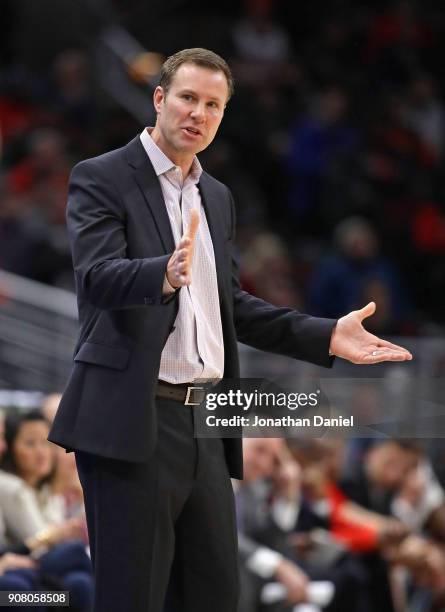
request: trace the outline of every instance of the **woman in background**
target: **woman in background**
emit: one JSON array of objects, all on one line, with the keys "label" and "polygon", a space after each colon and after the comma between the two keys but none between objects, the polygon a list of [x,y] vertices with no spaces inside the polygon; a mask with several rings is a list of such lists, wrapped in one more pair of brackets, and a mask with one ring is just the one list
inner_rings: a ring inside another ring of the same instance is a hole
[{"label": "woman in background", "polygon": [[47,440],[49,425],[40,410],[23,414],[12,413],[6,418],[5,429],[6,450],[1,464],[0,481],[0,502],[4,527],[4,552],[32,553],[38,559],[37,570],[29,569],[6,571],[0,579],[0,588],[6,589],[3,583],[14,578],[23,581],[22,590],[42,588],[41,580],[46,588],[69,591],[72,609],[88,610],[92,599],[93,584],[90,561],[84,543],[79,540],[84,534],[82,518],[77,517],[65,520],[65,505],[63,496],[53,493],[50,483],[52,475],[55,471],[55,455],[53,447]]}]

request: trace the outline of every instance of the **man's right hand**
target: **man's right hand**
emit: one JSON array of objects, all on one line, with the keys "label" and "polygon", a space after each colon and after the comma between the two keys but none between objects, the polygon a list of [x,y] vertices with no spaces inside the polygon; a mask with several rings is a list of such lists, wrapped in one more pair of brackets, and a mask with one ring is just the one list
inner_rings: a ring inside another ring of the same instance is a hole
[{"label": "man's right hand", "polygon": [[174,289],[191,284],[191,275],[194,247],[199,224],[199,212],[195,209],[191,209],[189,226],[179,242],[168,263],[166,272],[167,280]]},{"label": "man's right hand", "polygon": [[295,604],[307,601],[307,591],[308,579],[305,573],[290,561],[283,559],[278,566],[275,573],[275,578],[287,589],[287,601],[292,604]]}]

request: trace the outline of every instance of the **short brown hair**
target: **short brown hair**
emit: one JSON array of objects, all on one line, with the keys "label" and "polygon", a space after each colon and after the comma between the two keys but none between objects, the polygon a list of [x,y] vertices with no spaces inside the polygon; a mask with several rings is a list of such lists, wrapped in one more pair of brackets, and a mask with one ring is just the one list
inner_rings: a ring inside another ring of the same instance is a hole
[{"label": "short brown hair", "polygon": [[219,71],[223,72],[226,78],[229,92],[228,99],[234,94],[234,80],[230,69],[226,61],[221,57],[212,51],[202,48],[193,48],[189,49],[184,49],[168,57],[161,67],[160,74],[160,80],[159,84],[167,94],[170,87],[174,75],[182,64],[189,63],[208,68],[215,71]]}]

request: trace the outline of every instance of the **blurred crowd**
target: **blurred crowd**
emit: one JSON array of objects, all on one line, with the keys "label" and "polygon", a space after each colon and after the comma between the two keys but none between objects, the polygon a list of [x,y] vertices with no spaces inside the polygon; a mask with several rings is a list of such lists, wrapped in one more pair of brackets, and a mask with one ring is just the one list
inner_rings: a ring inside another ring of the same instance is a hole
[{"label": "blurred crowd", "polygon": [[[436,474],[434,462],[419,442],[408,439],[381,440],[324,438],[265,438],[244,439],[245,479],[233,482],[237,516],[241,578],[240,612],[438,612],[445,609],[445,492],[440,474]],[[82,492],[73,455],[47,441],[48,430],[60,399],[59,395],[46,396],[39,409],[18,410],[12,407],[0,415],[0,589],[13,591],[56,590],[70,591],[70,609],[80,612],[91,611],[93,584]]]},{"label": "blurred crowd", "polygon": [[[374,298],[378,305],[378,314],[371,323],[378,333],[411,334],[435,333],[444,325],[445,287],[445,193],[444,150],[445,121],[442,55],[444,44],[445,17],[436,1],[394,0],[355,3],[351,0],[315,0],[308,5],[285,0],[247,0],[209,5],[198,0],[175,3],[161,11],[157,3],[109,1],[116,19],[149,50],[165,55],[185,46],[209,46],[229,60],[236,78],[236,94],[231,100],[215,143],[201,156],[204,168],[229,185],[236,198],[238,214],[238,241],[245,287],[272,302],[299,307],[323,316],[336,317]],[[2,156],[0,191],[0,267],[44,282],[70,288],[73,283],[64,219],[67,178],[74,162],[128,142],[143,127],[101,89],[93,40],[85,23],[83,42],[65,49],[61,43],[50,59],[37,59],[46,42],[40,39],[34,54],[16,53],[21,2],[6,2],[4,33],[0,45],[0,125]],[[29,25],[24,37],[30,49],[33,34]],[[136,85],[148,93],[153,81]],[[47,47],[53,49],[57,43],[48,36]]]},{"label": "blurred crowd", "polygon": [[431,612],[445,609],[445,493],[426,454],[418,443],[410,440],[357,440],[346,443],[340,439],[314,439],[250,438],[244,440],[245,480],[235,485],[242,579],[242,596],[240,612],[352,611],[357,612]]}]

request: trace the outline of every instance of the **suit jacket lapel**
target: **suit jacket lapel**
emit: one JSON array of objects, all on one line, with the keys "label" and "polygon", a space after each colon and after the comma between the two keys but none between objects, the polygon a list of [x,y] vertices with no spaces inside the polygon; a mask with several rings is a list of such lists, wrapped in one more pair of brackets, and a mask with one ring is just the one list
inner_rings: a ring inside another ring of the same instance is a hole
[{"label": "suit jacket lapel", "polygon": [[126,146],[126,154],[128,162],[134,169],[134,173],[135,179],[141,191],[152,214],[154,221],[159,233],[166,253],[174,251],[175,245],[170,222],[168,215],[159,180],[138,136]]},{"label": "suit jacket lapel", "polygon": [[[162,241],[166,253],[172,252],[175,246],[169,218],[158,178],[138,136],[125,147],[128,162],[134,169],[134,176],[151,212]],[[224,246],[224,233],[225,221],[220,207],[218,203],[218,198],[205,172],[201,176],[198,186],[205,210],[214,249],[217,278],[220,300],[225,293],[223,281],[223,271],[226,265]]]},{"label": "suit jacket lapel", "polygon": [[223,281],[223,272],[227,263],[225,258],[224,243],[224,234],[225,223],[221,208],[218,203],[218,199],[210,182],[205,172],[201,177],[198,185],[205,210],[208,224],[212,240],[214,252],[220,301],[221,301],[226,292]]}]

